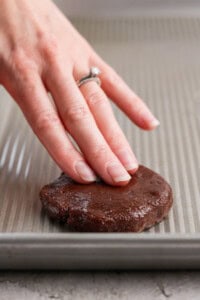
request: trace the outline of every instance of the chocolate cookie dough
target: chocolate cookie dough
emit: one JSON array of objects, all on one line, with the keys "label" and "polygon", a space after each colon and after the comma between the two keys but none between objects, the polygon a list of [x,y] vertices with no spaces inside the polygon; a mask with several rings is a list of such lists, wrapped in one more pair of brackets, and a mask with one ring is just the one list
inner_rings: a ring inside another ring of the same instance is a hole
[{"label": "chocolate cookie dough", "polygon": [[94,232],[140,232],[154,225],[162,220],[167,215],[172,204],[172,190],[169,184],[159,175],[144,166],[140,166],[138,170],[133,176],[129,184],[123,187],[113,187],[103,182],[96,182],[88,185],[80,184],[75,182],[64,174],[52,183],[43,187],[40,193],[41,202],[45,210],[49,216],[57,220],[65,223],[72,229],[77,231]]}]

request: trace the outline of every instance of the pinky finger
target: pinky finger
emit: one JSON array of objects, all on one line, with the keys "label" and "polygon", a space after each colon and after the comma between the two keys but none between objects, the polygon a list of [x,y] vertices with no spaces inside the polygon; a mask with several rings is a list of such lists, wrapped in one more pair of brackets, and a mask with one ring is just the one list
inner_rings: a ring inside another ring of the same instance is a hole
[{"label": "pinky finger", "polygon": [[147,130],[151,130],[159,125],[159,121],[155,117],[147,106],[138,95],[135,94],[131,89],[115,71],[108,65],[99,58],[98,57],[99,66],[102,71],[102,76],[101,74],[102,82],[102,87],[105,92],[110,99],[117,104],[119,108],[125,112],[134,123],[143,129]]}]

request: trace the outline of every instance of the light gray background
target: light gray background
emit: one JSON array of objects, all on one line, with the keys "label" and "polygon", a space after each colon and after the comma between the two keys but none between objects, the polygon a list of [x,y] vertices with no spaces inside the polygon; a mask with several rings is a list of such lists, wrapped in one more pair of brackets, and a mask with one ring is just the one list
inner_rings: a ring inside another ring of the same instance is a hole
[{"label": "light gray background", "polygon": [[133,272],[129,273],[125,272],[99,273],[95,272],[91,273],[79,272],[54,272],[52,273],[48,272],[7,273],[0,273],[0,300],[14,300],[18,299],[23,300],[47,300],[51,299],[68,300],[84,299],[91,300],[113,299],[128,300],[161,300],[165,299],[176,300],[196,300],[200,299],[200,273],[198,272],[141,272]]},{"label": "light gray background", "polygon": [[182,15],[191,16],[200,15],[199,4],[199,0],[140,0],[54,0],[57,6],[68,16],[86,16],[90,17],[94,16],[96,18],[100,17],[123,16],[141,16],[154,15],[164,16],[168,15],[173,16]]}]

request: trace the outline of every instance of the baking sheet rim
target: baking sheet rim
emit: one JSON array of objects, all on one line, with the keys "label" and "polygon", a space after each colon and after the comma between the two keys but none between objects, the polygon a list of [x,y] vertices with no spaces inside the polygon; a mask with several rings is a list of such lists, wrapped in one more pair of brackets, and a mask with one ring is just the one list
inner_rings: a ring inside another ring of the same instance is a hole
[{"label": "baking sheet rim", "polygon": [[193,241],[200,241],[200,233],[155,233],[140,233],[77,233],[72,232],[60,233],[52,233],[48,232],[48,233],[43,232],[39,233],[29,232],[7,232],[5,233],[0,233],[0,245],[2,241],[18,241],[16,240],[25,241],[29,240],[36,241],[45,241],[66,240],[71,240],[69,239],[76,240],[84,241],[87,239],[91,241],[101,241],[99,240],[112,241],[126,240],[133,241],[131,240],[138,241],[181,241],[186,242],[190,240]]}]

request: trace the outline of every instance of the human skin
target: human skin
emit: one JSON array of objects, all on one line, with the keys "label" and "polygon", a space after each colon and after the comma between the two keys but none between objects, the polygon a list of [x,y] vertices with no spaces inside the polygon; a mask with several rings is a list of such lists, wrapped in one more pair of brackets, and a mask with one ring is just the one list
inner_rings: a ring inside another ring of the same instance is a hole
[{"label": "human skin", "polygon": [[[130,174],[134,174],[138,167],[138,162],[115,118],[107,96],[122,109],[133,122],[143,129],[148,130],[154,129],[159,123],[141,99],[133,92],[113,69],[99,57],[85,39],[81,36],[67,19],[50,0],[0,0],[0,82],[8,91],[20,107],[33,130],[59,167],[76,181],[83,183],[88,183],[94,181],[97,175],[111,185],[126,185],[130,179]],[[87,83],[78,88],[76,81],[88,74],[91,66],[97,66],[101,71],[100,78],[102,83],[101,87],[93,81]],[[81,151],[74,147],[66,133],[70,134],[75,140]],[[48,93],[52,95],[53,103],[50,99]]]}]

